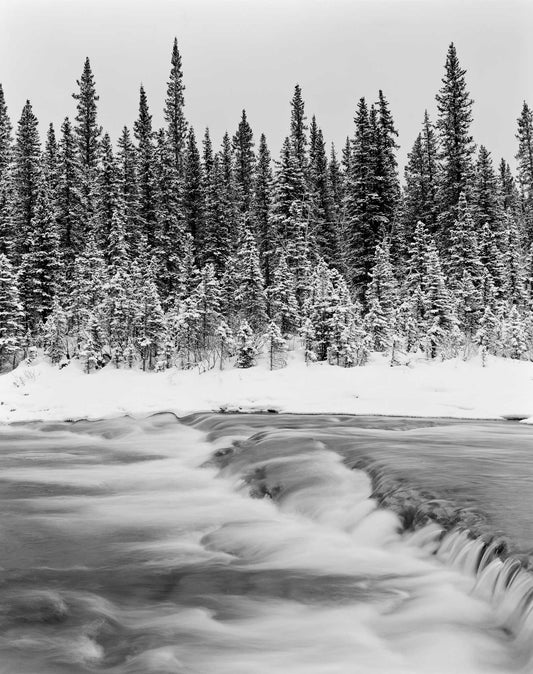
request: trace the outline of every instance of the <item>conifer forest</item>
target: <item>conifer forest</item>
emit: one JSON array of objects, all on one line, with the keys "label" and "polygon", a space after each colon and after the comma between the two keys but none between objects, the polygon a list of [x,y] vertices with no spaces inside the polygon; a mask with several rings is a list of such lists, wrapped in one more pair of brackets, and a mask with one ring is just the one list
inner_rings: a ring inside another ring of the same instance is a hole
[{"label": "conifer forest", "polygon": [[516,157],[497,159],[471,136],[473,109],[467,74],[452,43],[447,51],[441,83],[435,82],[437,118],[419,109],[420,131],[412,144],[404,172],[397,166],[398,134],[386,94],[377,87],[374,101],[354,98],[354,123],[342,149],[331,146],[298,85],[288,94],[287,131],[279,156],[272,157],[266,137],[252,127],[245,111],[223,138],[212,138],[208,129],[194,129],[188,122],[181,54],[174,40],[164,107],[165,128],[154,129],[148,98],[141,85],[137,117],[132,129],[125,126],[119,138],[111,138],[98,123],[99,90],[88,57],[75,87],[75,118],[65,118],[60,129],[41,127],[28,99],[16,123],[0,86],[0,368],[5,371],[41,353],[58,366],[78,358],[88,374],[112,362],[116,367],[142,369],[251,367],[261,352],[273,368],[283,367],[287,350],[302,346],[307,361],[326,361],[340,367],[363,366],[372,351],[386,353],[392,366],[416,352],[430,359],[495,355],[526,360],[533,358],[533,112],[526,102],[517,112]]}]

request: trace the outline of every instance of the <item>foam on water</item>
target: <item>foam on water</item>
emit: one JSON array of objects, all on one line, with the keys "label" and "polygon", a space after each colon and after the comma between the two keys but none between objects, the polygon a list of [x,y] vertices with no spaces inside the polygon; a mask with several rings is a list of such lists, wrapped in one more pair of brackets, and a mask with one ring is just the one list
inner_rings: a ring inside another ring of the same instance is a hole
[{"label": "foam on water", "polygon": [[365,473],[348,469],[338,455],[300,433],[274,430],[256,438],[253,451],[240,451],[217,463],[212,452],[250,434],[247,429],[225,424],[212,443],[204,431],[185,426],[167,414],[140,422],[129,419],[11,428],[0,437],[0,538],[0,672],[8,674],[107,672],[115,673],[304,674],[402,673],[429,674],[511,672],[527,666],[527,646],[511,630],[519,600],[510,600],[510,588],[523,599],[529,591],[523,571],[494,557],[481,564],[484,553],[464,534],[440,540],[441,531],[435,524],[406,535],[396,514],[379,508],[371,496],[371,482]]}]

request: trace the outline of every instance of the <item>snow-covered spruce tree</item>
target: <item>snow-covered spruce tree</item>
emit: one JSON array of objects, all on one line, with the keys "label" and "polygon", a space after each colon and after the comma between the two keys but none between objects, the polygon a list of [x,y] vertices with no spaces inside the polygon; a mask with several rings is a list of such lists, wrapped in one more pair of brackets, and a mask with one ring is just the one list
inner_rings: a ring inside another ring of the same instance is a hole
[{"label": "snow-covered spruce tree", "polygon": [[271,285],[275,261],[275,252],[277,245],[277,232],[271,216],[273,180],[271,165],[271,158],[265,135],[263,133],[260,138],[257,161],[255,169],[251,218],[252,225],[257,237],[261,266],[266,287]]},{"label": "snow-covered spruce tree", "polygon": [[124,212],[126,220],[125,234],[128,249],[134,254],[138,254],[141,246],[142,229],[139,212],[139,192],[137,170],[137,152],[128,127],[124,127],[118,141],[117,164],[119,194],[124,206]]},{"label": "snow-covered spruce tree", "polygon": [[240,122],[232,141],[233,145],[235,168],[235,180],[238,208],[241,213],[248,213],[251,208],[253,195],[254,172],[256,160],[254,150],[253,133],[247,118],[245,109],[243,110]]},{"label": "snow-covered spruce tree", "polygon": [[476,233],[480,231],[481,226],[487,224],[497,240],[501,235],[503,211],[503,206],[498,179],[492,161],[490,153],[482,144],[479,149],[478,157],[475,166],[472,194],[472,213],[476,227]]},{"label": "snow-covered spruce tree", "polygon": [[149,111],[146,94],[143,86],[141,85],[140,92],[138,117],[134,124],[134,134],[137,141],[137,176],[139,208],[139,214],[141,225],[149,250],[155,249],[157,241],[157,203],[154,149],[154,136],[152,128],[152,116]]},{"label": "snow-covered spruce tree", "polygon": [[261,271],[258,252],[254,236],[247,226],[243,231],[236,256],[235,265],[235,293],[234,297],[236,314],[241,321],[245,321],[255,333],[261,331],[267,321],[266,302],[263,277]]},{"label": "snow-covered spruce tree", "polygon": [[167,95],[165,101],[164,115],[167,126],[167,134],[169,139],[176,170],[179,176],[182,176],[183,164],[183,155],[185,146],[187,130],[187,123],[184,114],[184,93],[185,87],[183,83],[182,61],[176,37],[173,44],[171,59],[171,68],[169,78],[167,85]]},{"label": "snow-covered spruce tree", "polygon": [[505,212],[509,211],[516,215],[520,209],[520,197],[518,189],[509,164],[502,158],[499,165],[498,176],[499,190],[502,206]]},{"label": "snow-covered spruce tree", "polygon": [[521,360],[527,357],[528,353],[528,348],[526,332],[523,319],[515,305],[513,305],[506,320],[505,331],[505,355],[513,359]]},{"label": "snow-covered spruce tree", "polygon": [[239,368],[249,368],[254,365],[257,355],[257,347],[255,337],[252,329],[246,320],[242,320],[240,324],[236,337],[236,353],[237,357],[235,365]]},{"label": "snow-covered spruce tree", "polygon": [[313,116],[311,125],[308,179],[310,198],[310,227],[313,233],[313,239],[316,243],[319,254],[332,266],[338,266],[340,261],[338,246],[337,227],[332,190],[330,183],[325,145],[321,129],[317,125],[315,116]]},{"label": "snow-covered spruce tree", "polygon": [[198,321],[197,328],[199,347],[204,351],[212,347],[217,328],[220,326],[221,314],[221,291],[219,282],[216,276],[213,264],[207,264],[199,271],[199,282],[192,294],[192,298],[194,302],[198,315]]},{"label": "snow-covered spruce tree", "polygon": [[448,231],[458,216],[457,210],[462,193],[469,199],[471,193],[473,174],[473,155],[475,147],[470,131],[472,119],[472,106],[473,102],[467,89],[465,76],[467,72],[460,65],[455,46],[451,43],[447,53],[444,76],[441,88],[436,96],[438,109],[437,129],[439,133],[441,169],[438,200],[439,205],[438,226],[438,240],[445,246],[448,242]]},{"label": "snow-covered spruce tree", "polygon": [[182,299],[178,299],[168,312],[166,323],[168,334],[167,338],[174,346],[180,366],[187,369],[191,367],[197,360],[199,355],[198,338],[198,327],[201,317],[200,312],[196,304],[196,298],[193,296]]},{"label": "snow-covered spruce tree", "polygon": [[108,345],[112,355],[116,349],[123,351],[134,335],[138,322],[138,317],[141,310],[139,291],[134,285],[133,279],[128,269],[119,266],[103,286],[103,299],[96,308],[96,318],[101,326],[105,341]]},{"label": "snow-covered spruce tree", "polygon": [[362,294],[366,285],[373,262],[375,246],[385,235],[387,222],[381,211],[381,205],[376,198],[377,191],[378,149],[377,141],[378,123],[377,113],[374,107],[369,111],[365,99],[361,98],[358,104],[355,119],[355,135],[351,143],[349,169],[346,178],[344,212],[346,237],[344,254],[349,281]]},{"label": "snow-covered spruce tree", "polygon": [[222,370],[224,366],[224,361],[235,353],[236,344],[233,332],[225,320],[221,319],[216,329],[215,334],[219,358],[219,369]]},{"label": "snow-covered spruce tree", "polygon": [[44,352],[50,359],[53,364],[59,364],[68,354],[67,332],[68,326],[66,314],[58,300],[54,299],[51,312],[48,317],[44,325],[43,342]]},{"label": "snow-covered spruce tree", "polygon": [[77,83],[80,90],[72,96],[77,102],[77,113],[75,119],[74,134],[76,141],[77,153],[80,164],[80,185],[82,236],[86,234],[89,229],[94,228],[97,211],[97,182],[98,164],[100,156],[100,140],[102,129],[97,122],[97,102],[100,98],[96,93],[94,78],[89,59],[86,58],[81,76]]},{"label": "snow-covered spruce tree", "polygon": [[317,360],[317,355],[314,349],[315,339],[316,336],[313,323],[310,317],[307,316],[303,318],[299,331],[299,335],[303,342],[305,363],[308,364]]},{"label": "snow-covered spruce tree", "polygon": [[435,130],[427,111],[425,111],[422,130],[417,137],[409,154],[404,174],[405,178],[405,199],[403,215],[403,219],[407,233],[411,233],[413,226],[419,221],[424,222],[430,233],[435,233],[438,211],[437,197],[439,170],[437,138]]},{"label": "snow-covered spruce tree", "polygon": [[479,348],[483,366],[485,366],[487,361],[487,354],[498,355],[498,351],[501,347],[499,336],[501,329],[500,323],[498,318],[493,312],[490,306],[486,306],[483,315],[479,322],[479,327],[475,335],[474,340]]},{"label": "snow-covered spruce tree", "polygon": [[284,356],[287,346],[286,341],[282,334],[279,326],[275,321],[271,320],[268,324],[266,332],[266,338],[270,371],[284,367],[286,363]]},{"label": "snow-covered spruce tree", "polygon": [[13,167],[12,163],[13,155],[13,149],[12,126],[9,116],[2,85],[0,83],[0,254],[12,255],[14,246],[13,211],[14,202],[13,195]]},{"label": "snow-covered spruce tree", "polygon": [[41,178],[38,189],[34,211],[34,215],[31,221],[26,240],[19,270],[19,278],[21,298],[25,309],[26,326],[34,334],[39,325],[45,321],[52,308],[54,298],[64,287],[62,280],[62,267],[59,248],[59,236],[57,230],[57,224],[54,217],[45,180]]},{"label": "snow-covered spruce tree", "polygon": [[108,247],[108,242],[112,225],[113,216],[117,209],[120,196],[119,193],[118,172],[110,136],[106,133],[103,137],[100,149],[100,169],[97,176],[98,198],[98,217],[96,225],[97,231],[97,238],[104,252]]},{"label": "snow-covered spruce tree", "polygon": [[188,252],[188,238],[192,236],[187,232],[182,201],[182,185],[173,161],[173,155],[166,134],[162,131],[157,134],[156,163],[155,177],[157,185],[155,192],[155,198],[156,230],[154,234],[152,253],[157,257],[159,270],[157,281],[164,303],[168,304],[167,299],[175,294],[182,280],[180,273]]},{"label": "snow-covered spruce tree", "polygon": [[[299,169],[305,178],[308,164],[307,147],[307,129],[305,111],[305,105],[302,96],[301,87],[296,83],[291,101],[290,132],[290,139],[292,155],[294,158]],[[294,198],[304,201],[305,195],[305,182],[299,185],[301,191],[295,193]]]},{"label": "snow-covered spruce tree", "polygon": [[516,219],[508,214],[505,218],[503,230],[505,282],[503,295],[510,303],[514,303],[520,308],[524,307],[526,300],[526,288],[525,257],[523,253],[522,239]]},{"label": "snow-covered spruce tree", "polygon": [[[527,218],[531,221],[531,213],[533,209],[533,112],[527,103],[524,101],[521,113],[518,122],[517,138],[518,142],[518,151],[516,157],[518,164],[518,176],[522,197],[523,207],[529,217]],[[529,239],[533,234],[529,232]]]},{"label": "snow-covered spruce tree", "polygon": [[22,346],[23,328],[23,313],[19,295],[17,278],[14,268],[5,254],[1,253],[0,258],[0,369],[7,363],[15,367],[17,355]]},{"label": "snow-covered spruce tree", "polygon": [[42,158],[42,170],[55,206],[55,198],[58,190],[59,174],[59,149],[54,127],[50,122],[46,136],[45,147]]},{"label": "snow-covered spruce tree", "polygon": [[236,247],[238,231],[235,183],[234,183],[232,154],[229,136],[225,133],[222,151],[213,158],[211,166],[205,174],[205,203],[206,215],[204,243],[201,260],[204,264],[210,262],[214,264],[218,275],[222,275],[228,259]]},{"label": "snow-covered spruce tree", "polygon": [[9,116],[4,94],[3,86],[0,83],[0,180],[2,179],[11,162],[13,149],[12,126]]},{"label": "snow-covered spruce tree", "polygon": [[185,224],[193,239],[195,247],[198,251],[203,245],[205,234],[205,218],[203,194],[203,172],[199,153],[193,128],[190,126],[188,134],[184,160],[183,183],[183,191],[182,204],[184,212]]},{"label": "snow-covered spruce tree", "polygon": [[396,329],[395,322],[396,310],[398,303],[398,289],[391,262],[388,243],[386,241],[376,247],[374,265],[371,271],[371,280],[366,291],[366,301],[369,311],[366,322],[368,330],[373,337],[375,350],[384,351],[388,349],[391,344],[391,339]]},{"label": "snow-covered spruce tree", "polygon": [[[398,176],[396,153],[398,146],[396,140],[398,135],[389,106],[388,101],[380,89],[377,102],[374,107],[376,112],[374,132],[376,152],[376,177],[377,199],[379,207],[379,212],[382,219],[382,228],[386,234],[390,235],[396,217],[396,213],[400,196],[400,186]],[[371,115],[371,121],[375,118]]]},{"label": "snow-covered spruce tree", "polygon": [[84,333],[91,314],[103,302],[107,277],[106,268],[102,252],[96,244],[93,234],[89,233],[84,250],[79,254],[74,262],[69,296],[65,304],[68,320],[68,331],[74,340],[74,352],[76,353],[82,342]]},{"label": "snow-covered spruce tree", "polygon": [[456,336],[457,320],[455,316],[453,302],[447,289],[441,266],[438,252],[435,243],[430,239],[427,252],[427,274],[424,291],[425,329],[428,357],[435,358],[439,355],[445,356],[451,355],[450,348],[454,346],[451,343]]},{"label": "snow-covered spruce tree", "polygon": [[[489,283],[492,287],[495,298],[503,299],[507,282],[506,277],[507,271],[505,254],[498,245],[498,242],[490,225],[486,221],[479,230],[478,247],[480,261],[483,266],[482,279],[484,302],[484,306],[487,306],[488,297],[486,293]],[[500,244],[504,243],[504,238],[505,231],[502,231],[499,240]]]},{"label": "snow-covered spruce tree", "polygon": [[148,273],[142,280],[141,286],[136,289],[137,297],[137,307],[135,339],[141,357],[143,370],[153,369],[159,355],[166,340],[165,330],[166,326],[156,283],[151,273]]},{"label": "snow-covered spruce tree", "polygon": [[478,285],[481,274],[481,264],[479,256],[478,242],[473,219],[464,194],[461,194],[455,211],[456,217],[448,232],[448,246],[446,256],[446,270],[451,290],[457,290],[465,271],[468,273],[474,285]]},{"label": "snow-covered spruce tree", "polygon": [[287,263],[286,254],[282,252],[272,278],[272,284],[266,289],[268,304],[268,314],[270,318],[278,323],[283,336],[287,337],[296,333],[300,322],[299,317],[298,303],[296,297],[296,281]]},{"label": "snow-covered spruce tree", "polygon": [[59,144],[59,178],[56,196],[57,218],[57,224],[63,258],[67,266],[67,274],[69,277],[74,259],[82,250],[85,240],[84,234],[81,168],[76,141],[70,120],[66,117],[61,127],[61,136]]},{"label": "snow-covered spruce tree", "polygon": [[314,269],[311,277],[310,292],[305,307],[306,318],[310,320],[314,336],[312,350],[316,355],[316,360],[323,361],[327,360],[332,336],[332,318],[337,298],[335,289],[332,282],[331,271],[325,262],[320,260]]},{"label": "snow-covered spruce tree", "polygon": [[37,198],[41,176],[41,147],[38,129],[38,122],[31,105],[30,101],[26,101],[18,124],[14,154],[13,177],[14,192],[13,199],[13,232],[15,239],[13,243],[14,259],[17,263],[20,262],[21,256],[28,251],[28,239],[36,209]]}]

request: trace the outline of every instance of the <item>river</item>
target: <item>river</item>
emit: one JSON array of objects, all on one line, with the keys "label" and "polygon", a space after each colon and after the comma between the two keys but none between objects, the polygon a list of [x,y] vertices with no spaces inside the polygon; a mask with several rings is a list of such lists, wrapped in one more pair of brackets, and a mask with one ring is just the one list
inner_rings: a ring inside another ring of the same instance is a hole
[{"label": "river", "polygon": [[200,414],[181,420],[169,413],[138,420],[123,418],[93,422],[17,424],[0,428],[0,673],[5,674],[52,674],[98,672],[153,674],[453,674],[532,671],[531,578],[527,570],[532,544],[533,429],[513,423],[322,416]]}]

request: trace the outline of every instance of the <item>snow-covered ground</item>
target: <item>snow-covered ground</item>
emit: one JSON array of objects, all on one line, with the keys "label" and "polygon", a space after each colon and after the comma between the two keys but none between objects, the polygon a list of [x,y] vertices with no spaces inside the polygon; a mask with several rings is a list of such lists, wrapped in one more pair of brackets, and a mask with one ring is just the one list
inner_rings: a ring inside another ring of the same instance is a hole
[{"label": "snow-covered ground", "polygon": [[46,419],[101,418],[126,414],[141,415],[169,409],[181,415],[192,412],[224,409],[248,411],[269,409],[298,413],[339,413],[477,418],[526,417],[533,423],[533,363],[491,357],[485,368],[478,359],[429,362],[421,358],[408,365],[390,367],[387,359],[376,354],[366,367],[345,369],[323,363],[305,364],[301,352],[291,352],[288,367],[271,372],[263,363],[249,369],[210,370],[200,374],[197,370],[185,371],[174,369],[159,373],[144,373],[138,370],[116,369],[111,365],[89,376],[83,372],[79,363],[73,362],[61,370],[43,361],[21,365],[14,371],[0,376],[0,422]]}]

